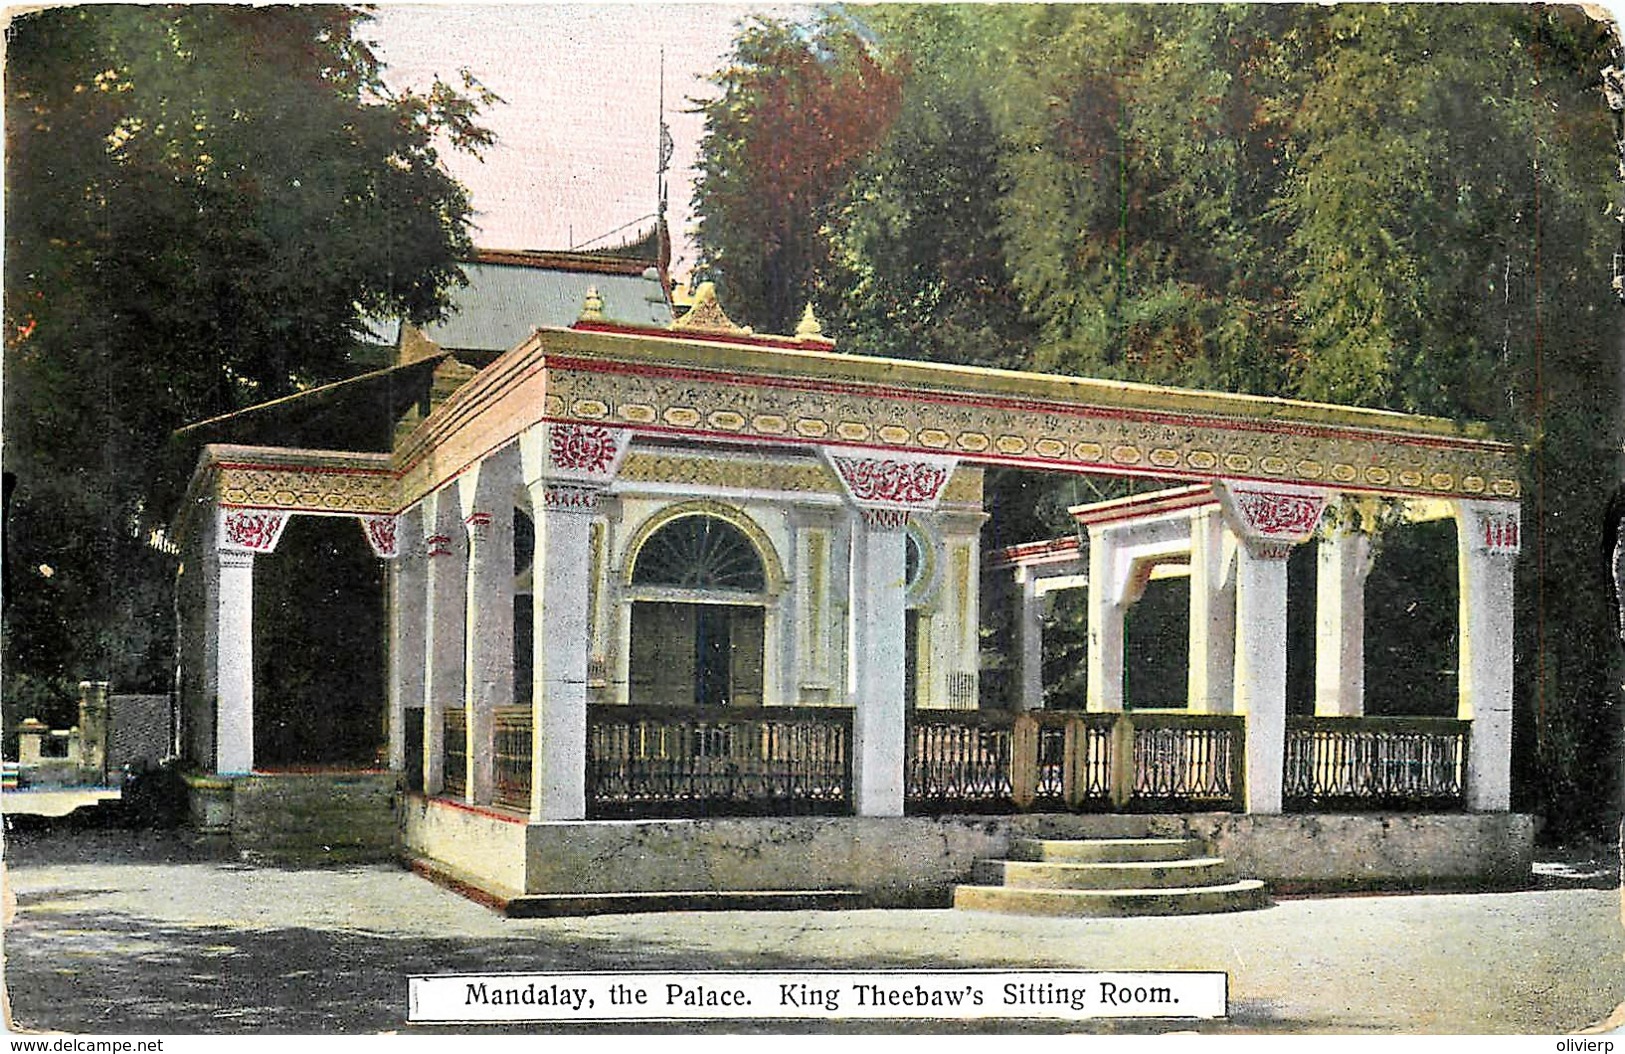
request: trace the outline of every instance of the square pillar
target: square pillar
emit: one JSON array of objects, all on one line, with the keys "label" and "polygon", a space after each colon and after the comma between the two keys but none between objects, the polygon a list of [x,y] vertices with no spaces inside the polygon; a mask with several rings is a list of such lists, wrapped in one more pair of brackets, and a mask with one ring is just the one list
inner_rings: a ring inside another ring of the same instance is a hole
[{"label": "square pillar", "polygon": [[1236,616],[1233,712],[1246,715],[1245,748],[1246,812],[1274,814],[1281,813],[1285,735],[1287,558],[1291,547],[1283,546],[1242,546],[1237,551]]},{"label": "square pillar", "polygon": [[217,555],[218,563],[215,604],[216,659],[215,676],[215,771],[220,774],[246,774],[252,772],[254,757],[253,693],[253,553],[233,550],[220,550]]},{"label": "square pillar", "polygon": [[425,499],[423,506],[425,593],[423,641],[424,757],[423,769],[425,794],[440,794],[444,788],[443,718],[447,707],[464,705],[464,636],[465,632],[466,546],[456,494],[447,489]]},{"label": "square pillar", "polygon": [[1224,522],[1217,507],[1195,511],[1192,518],[1187,705],[1194,713],[1229,714],[1233,709],[1236,617],[1236,593],[1230,565],[1234,543],[1227,544]]},{"label": "square pillar", "polygon": [[465,592],[464,685],[465,726],[468,773],[465,799],[471,803],[490,803],[494,787],[494,711],[513,702],[513,492],[517,479],[516,450],[511,447],[507,451],[493,455],[459,478],[459,495],[467,544],[467,587]]},{"label": "square pillar", "polygon": [[1042,619],[1044,599],[1036,590],[1039,578],[1034,568],[1021,567],[1016,570],[1015,578],[1019,594],[1017,619],[1018,671],[1018,690],[1016,698],[1016,710],[1025,711],[1042,709],[1043,703],[1042,663],[1043,631]]},{"label": "square pillar", "polygon": [[391,769],[400,772],[406,769],[405,723],[408,710],[423,710],[425,684],[426,574],[420,507],[402,515],[399,549],[388,570],[389,651],[389,707],[388,762]]},{"label": "square pillar", "polygon": [[1316,716],[1358,717],[1364,714],[1364,591],[1372,560],[1371,537],[1355,523],[1339,523],[1328,527],[1320,539],[1317,556],[1315,706]]},{"label": "square pillar", "polygon": [[1089,545],[1086,708],[1089,712],[1122,712],[1124,700],[1124,624],[1126,607],[1117,596],[1118,566],[1120,562],[1119,541],[1116,532],[1091,525],[1089,529]]},{"label": "square pillar", "polygon": [[1514,570],[1520,546],[1520,509],[1515,503],[1466,501],[1457,503],[1459,597],[1459,678],[1458,717],[1471,721],[1465,777],[1465,805],[1471,811],[1505,811],[1510,808],[1510,775],[1514,650]]},{"label": "square pillar", "polygon": [[535,523],[533,624],[532,765],[530,822],[583,819],[586,814],[586,785],[589,636],[590,529],[598,507],[598,489],[589,486],[557,483],[545,479],[529,484]]},{"label": "square pillar", "polygon": [[855,808],[861,816],[899,816],[903,815],[906,748],[905,637],[906,552],[905,537],[907,514],[893,510],[863,509],[853,530],[851,563],[850,688],[854,710],[852,754]]},{"label": "square pillar", "polygon": [[1278,814],[1282,809],[1285,750],[1287,563],[1293,546],[1306,541],[1319,526],[1331,493],[1298,486],[1221,481],[1214,485],[1228,527],[1242,539],[1237,549],[1233,712],[1245,715],[1245,807],[1249,813]]}]

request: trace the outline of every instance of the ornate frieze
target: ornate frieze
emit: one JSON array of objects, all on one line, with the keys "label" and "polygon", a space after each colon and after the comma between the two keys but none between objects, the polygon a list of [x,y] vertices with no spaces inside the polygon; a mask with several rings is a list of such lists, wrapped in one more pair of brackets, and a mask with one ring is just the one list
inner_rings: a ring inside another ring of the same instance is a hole
[{"label": "ornate frieze", "polygon": [[372,470],[310,466],[258,466],[243,464],[225,464],[217,467],[215,493],[221,505],[243,505],[311,512],[373,514],[388,514],[396,511],[397,499],[396,476],[387,469]]},{"label": "ornate frieze", "polygon": [[660,431],[706,437],[738,436],[772,440],[863,442],[871,458],[893,448],[902,456],[936,453],[1057,470],[1114,472],[1188,479],[1229,479],[1318,485],[1348,491],[1512,499],[1519,493],[1513,451],[1506,444],[1396,427],[1356,425],[1291,420],[1292,403],[1177,392],[1191,406],[1236,404],[1254,417],[1216,412],[1130,408],[967,391],[894,388],[885,384],[823,381],[813,376],[745,378],[738,373],[656,363],[630,363],[555,354],[548,357],[548,390],[543,410],[552,421],[591,420],[647,425]]},{"label": "ornate frieze", "polygon": [[637,483],[662,483],[736,490],[806,494],[841,494],[841,483],[829,467],[819,461],[779,462],[750,458],[693,457],[638,452],[627,455],[617,476],[618,481]]}]

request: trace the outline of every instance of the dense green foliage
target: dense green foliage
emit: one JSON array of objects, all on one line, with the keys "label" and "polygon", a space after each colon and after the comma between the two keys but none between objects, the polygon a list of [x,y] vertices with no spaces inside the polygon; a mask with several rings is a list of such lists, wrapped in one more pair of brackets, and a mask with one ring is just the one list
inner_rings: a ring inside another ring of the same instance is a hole
[{"label": "dense green foliage", "polygon": [[[815,300],[828,331],[850,350],[1315,399],[1485,421],[1524,452],[1524,553],[1519,566],[1516,760],[1521,798],[1571,832],[1598,818],[1596,803],[1612,800],[1619,706],[1597,550],[1604,500],[1618,478],[1619,308],[1609,291],[1608,263],[1617,243],[1614,125],[1601,93],[1601,71],[1614,61],[1611,32],[1575,8],[1510,5],[932,6],[832,9],[810,27],[752,26],[706,111],[710,127],[697,195],[703,264],[725,290],[741,289],[758,263],[739,246],[775,247],[780,228],[799,232],[796,256],[777,258],[774,282]],[[859,136],[834,123],[795,133],[843,162],[820,165],[817,198],[753,198],[760,176],[747,160],[782,130],[769,102],[854,83],[888,85]],[[1071,527],[1061,513],[1079,483],[1005,475],[991,479],[990,546]],[[1418,624],[1406,616],[1371,625],[1370,661],[1404,650],[1416,669],[1447,670],[1455,641],[1407,639]],[[1415,564],[1439,554],[1394,540],[1373,582],[1420,582]],[[770,310],[759,296],[725,300],[735,317],[762,328],[785,328],[784,293]],[[1371,712],[1403,711],[1404,701],[1383,700]]]},{"label": "dense green foliage", "polygon": [[348,7],[91,6],[18,14],[8,27],[6,63],[5,464],[17,482],[7,527],[6,687],[109,677],[122,689],[166,688],[172,615],[168,558],[147,545],[147,532],[173,510],[144,507],[164,441],[179,426],[359,371],[352,355],[366,315],[388,313],[423,320],[439,314],[468,249],[469,201],[440,163],[436,142],[475,151],[491,141],[476,116],[491,97],[467,76],[459,89],[440,83],[425,94],[391,95],[361,31],[368,15]]}]

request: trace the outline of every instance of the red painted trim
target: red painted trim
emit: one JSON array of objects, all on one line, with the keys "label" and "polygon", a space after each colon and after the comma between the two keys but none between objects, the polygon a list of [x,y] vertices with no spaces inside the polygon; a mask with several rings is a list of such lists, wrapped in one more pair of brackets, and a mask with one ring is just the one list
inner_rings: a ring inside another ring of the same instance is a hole
[{"label": "red painted trim", "polygon": [[521,825],[528,825],[528,817],[515,815],[507,812],[500,812],[487,806],[475,805],[439,796],[429,796],[419,792],[411,792],[408,797],[422,802],[426,805],[441,806],[476,814],[500,821]]},{"label": "red painted trim", "polygon": [[1218,498],[1211,491],[1204,494],[1189,495],[1181,498],[1170,498],[1162,502],[1149,502],[1091,513],[1083,510],[1072,514],[1074,519],[1088,525],[1103,525],[1129,519],[1148,517],[1211,505],[1215,506],[1219,504]]},{"label": "red painted trim", "polygon": [[1018,564],[1022,561],[1042,557],[1054,557],[1077,556],[1081,551],[1081,543],[1075,535],[1066,537],[1044,540],[1007,547],[994,551],[988,564],[993,567],[1003,567]]},{"label": "red painted trim", "polygon": [[[681,367],[650,367],[639,364],[587,359],[555,354],[545,356],[550,366],[599,373],[614,373],[725,384],[757,386],[933,403],[1004,409],[1078,417],[1089,417],[1186,426],[1193,424],[1238,430],[1319,438],[1379,438],[1403,444],[1455,450],[1470,447],[1505,447],[1510,454],[1510,445],[1496,441],[1463,438],[1411,436],[1382,431],[1378,425],[1369,428],[1299,424],[1159,411],[1079,406],[1075,404],[985,395],[933,392],[868,383],[800,380]],[[581,421],[577,418],[555,418],[561,421]]]}]

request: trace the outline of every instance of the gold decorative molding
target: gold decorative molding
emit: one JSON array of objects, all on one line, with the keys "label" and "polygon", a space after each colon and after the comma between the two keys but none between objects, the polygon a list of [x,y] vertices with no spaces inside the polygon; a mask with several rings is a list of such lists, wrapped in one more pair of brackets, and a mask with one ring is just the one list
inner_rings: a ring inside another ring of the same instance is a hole
[{"label": "gold decorative molding", "polygon": [[635,483],[659,483],[686,486],[705,486],[737,490],[791,493],[842,494],[840,484],[828,467],[819,461],[785,462],[745,458],[694,457],[633,451],[626,458],[617,477],[619,481]]},{"label": "gold decorative molding", "polygon": [[231,465],[217,469],[214,495],[219,503],[322,513],[387,514],[396,512],[396,488],[394,475],[286,467]]},{"label": "gold decorative molding", "polygon": [[[1162,407],[1138,406],[1147,387],[984,370],[724,346],[693,347],[680,341],[644,341],[634,348],[618,346],[625,340],[610,334],[558,334],[563,346],[549,354],[545,416],[569,420],[575,400],[590,397],[608,406],[608,421],[636,422],[654,416],[666,431],[720,439],[724,433],[707,422],[726,413],[730,437],[828,442],[862,422],[876,447],[923,452],[936,451],[1043,470],[1129,474],[1184,480],[1232,479],[1317,485],[1354,493],[1515,499],[1519,491],[1514,450],[1447,421],[1374,411],[1170,389]],[[1049,398],[1012,397],[1006,393],[1019,388],[1050,391]],[[943,387],[899,384],[921,373]],[[841,374],[873,374],[875,382],[846,381]]]}]

